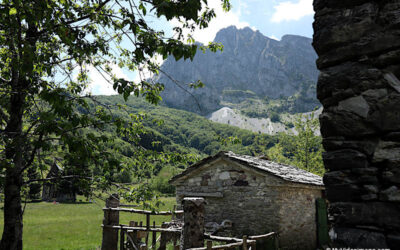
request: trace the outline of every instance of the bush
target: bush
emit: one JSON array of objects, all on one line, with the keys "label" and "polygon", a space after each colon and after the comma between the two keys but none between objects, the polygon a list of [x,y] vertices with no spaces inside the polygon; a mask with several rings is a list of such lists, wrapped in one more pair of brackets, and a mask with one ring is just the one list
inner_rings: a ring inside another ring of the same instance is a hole
[{"label": "bush", "polygon": [[280,117],[278,113],[274,112],[271,112],[270,117],[271,121],[274,122],[278,122],[280,121]]},{"label": "bush", "polygon": [[162,176],[158,176],[154,178],[153,178],[151,182],[151,188],[163,194],[172,195],[176,194],[175,193],[175,186],[172,185],[168,183],[169,180],[170,179]]}]

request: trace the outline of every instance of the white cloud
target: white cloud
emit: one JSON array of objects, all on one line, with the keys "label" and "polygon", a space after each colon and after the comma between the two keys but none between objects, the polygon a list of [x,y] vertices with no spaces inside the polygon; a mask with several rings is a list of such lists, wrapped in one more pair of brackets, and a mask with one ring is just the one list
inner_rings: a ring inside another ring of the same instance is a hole
[{"label": "white cloud", "polygon": [[271,22],[278,23],[282,22],[283,21],[296,21],[306,16],[314,14],[312,2],[314,1],[312,0],[299,0],[297,1],[299,2],[295,3],[288,1],[279,3],[278,5],[274,6],[275,11],[271,19]]},{"label": "white cloud", "polygon": [[[211,21],[206,29],[198,29],[192,34],[195,40],[206,44],[209,42],[213,41],[217,32],[222,29],[233,25],[239,28],[243,28],[249,26],[249,23],[240,20],[242,8],[246,15],[250,13],[247,9],[247,4],[243,3],[239,3],[237,10],[235,5],[229,12],[224,12],[221,5],[221,0],[209,0],[208,3],[209,8],[213,8],[217,16],[213,19]],[[180,26],[178,20],[172,20],[171,23],[174,26]],[[185,31],[185,35],[189,34]],[[254,26],[251,28],[255,30]]]},{"label": "white cloud", "polygon": [[[118,94],[113,88],[113,84],[109,75],[96,69],[95,67],[89,65],[88,69],[89,73],[88,72],[90,83],[87,90],[93,94],[98,95],[113,95]],[[129,81],[129,77],[123,72],[121,68],[114,64],[112,66],[111,64],[112,72],[115,76],[119,78],[123,78]]]}]

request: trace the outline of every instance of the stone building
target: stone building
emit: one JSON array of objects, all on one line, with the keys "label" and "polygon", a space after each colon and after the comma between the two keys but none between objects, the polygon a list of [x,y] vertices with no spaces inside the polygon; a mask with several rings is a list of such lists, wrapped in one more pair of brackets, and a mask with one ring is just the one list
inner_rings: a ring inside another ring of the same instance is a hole
[{"label": "stone building", "polygon": [[209,157],[191,166],[181,173],[173,177],[169,182],[176,187],[176,197],[178,205],[184,197],[204,197],[207,203],[206,208],[205,223],[220,223],[228,221],[232,222],[231,233],[236,236],[249,235],[257,235],[273,231],[279,233],[279,242],[281,249],[316,249],[317,239],[316,211],[315,200],[323,195],[324,188],[321,177],[295,167],[276,163],[255,157],[235,154],[231,152],[221,152],[213,156]]}]

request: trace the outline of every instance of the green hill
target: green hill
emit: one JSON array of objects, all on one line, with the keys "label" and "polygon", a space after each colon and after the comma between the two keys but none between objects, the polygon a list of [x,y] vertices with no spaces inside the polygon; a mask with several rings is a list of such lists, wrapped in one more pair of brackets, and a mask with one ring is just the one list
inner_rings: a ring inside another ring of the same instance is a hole
[{"label": "green hill", "polygon": [[[158,105],[158,106],[151,105],[141,98],[130,97],[126,103],[120,96],[96,96],[97,100],[105,105],[110,106],[114,115],[121,116],[126,116],[130,113],[136,114],[140,112],[144,113],[148,116],[143,122],[146,128],[147,132],[141,139],[141,145],[146,148],[159,151],[170,152],[195,153],[203,156],[213,154],[221,150],[230,150],[239,153],[253,155],[262,154],[268,148],[273,146],[276,141],[276,137],[264,134],[256,133],[250,131],[227,125],[213,122],[199,115],[189,112]],[[230,137],[236,137],[241,141],[236,144],[224,143],[224,140]],[[118,110],[115,106],[117,104],[125,105],[125,111]],[[153,145],[151,141],[159,141],[161,144]],[[162,124],[158,123],[162,119]]]}]

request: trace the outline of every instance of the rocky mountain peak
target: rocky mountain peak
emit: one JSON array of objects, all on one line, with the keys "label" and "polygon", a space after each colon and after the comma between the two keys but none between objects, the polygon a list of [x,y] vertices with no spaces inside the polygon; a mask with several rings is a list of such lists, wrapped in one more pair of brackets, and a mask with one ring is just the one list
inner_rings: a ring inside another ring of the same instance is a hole
[{"label": "rocky mountain peak", "polygon": [[[305,37],[290,35],[285,36],[279,41],[266,37],[258,31],[255,31],[248,27],[240,29],[234,26],[230,26],[219,31],[213,41],[223,43],[224,51],[215,53],[209,52],[203,53],[199,51],[192,62],[188,60],[176,62],[172,57],[167,59],[161,69],[180,82],[181,86],[178,86],[167,77],[161,74],[154,79],[164,84],[166,88],[162,95],[164,101],[168,106],[195,112],[206,115],[226,105],[227,99],[231,100],[232,91],[239,95],[243,92],[250,91],[255,93],[255,99],[288,97],[300,92],[316,101],[315,94],[315,84],[317,80],[318,72],[315,65],[316,55],[311,45],[311,39]],[[192,90],[186,84],[200,80],[205,84],[205,88]],[[316,107],[314,103],[310,109]]]}]

